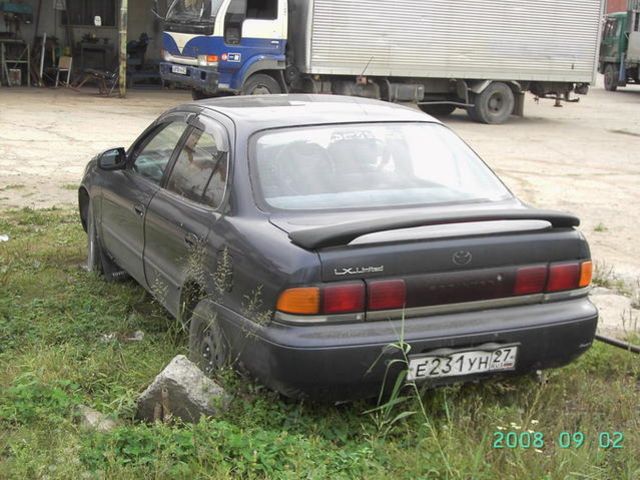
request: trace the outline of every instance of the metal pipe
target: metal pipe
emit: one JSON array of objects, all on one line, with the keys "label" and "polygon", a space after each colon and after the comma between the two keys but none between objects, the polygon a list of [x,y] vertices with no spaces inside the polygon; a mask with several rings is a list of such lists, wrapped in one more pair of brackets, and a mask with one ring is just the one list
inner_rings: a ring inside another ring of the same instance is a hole
[{"label": "metal pipe", "polygon": [[128,0],[121,0],[119,38],[120,36],[119,63],[119,89],[121,98],[125,98],[126,94],[127,57],[127,36],[128,14]]},{"label": "metal pipe", "polygon": [[600,335],[596,335],[596,339],[602,342],[640,355],[640,347],[627,342],[624,342],[613,338]]}]

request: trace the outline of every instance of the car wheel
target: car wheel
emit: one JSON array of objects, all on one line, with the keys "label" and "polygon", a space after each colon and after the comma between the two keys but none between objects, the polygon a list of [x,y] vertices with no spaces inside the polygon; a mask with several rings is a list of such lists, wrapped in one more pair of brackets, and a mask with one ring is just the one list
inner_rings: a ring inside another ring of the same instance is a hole
[{"label": "car wheel", "polygon": [[189,358],[210,378],[223,368],[230,365],[228,343],[220,326],[217,313],[209,301],[203,299],[194,309],[189,319]]},{"label": "car wheel", "polygon": [[506,84],[502,82],[494,82],[487,87],[483,92],[475,97],[475,106],[470,108],[473,112],[469,114],[471,118],[477,121],[488,124],[501,124],[507,121],[513,111],[515,104],[515,97],[510,87]]},{"label": "car wheel", "polygon": [[92,203],[90,200],[87,207],[86,221],[87,227],[87,256],[86,267],[87,271],[94,273],[101,274],[103,273],[103,268],[101,254],[100,250],[101,248],[98,241],[94,216],[92,208]]},{"label": "car wheel", "polygon": [[612,64],[607,64],[604,74],[604,79],[605,89],[612,92],[616,91],[618,86],[619,70]]},{"label": "car wheel", "polygon": [[102,247],[97,232],[96,223],[91,200],[89,200],[87,206],[85,219],[87,227],[87,258],[85,266],[86,270],[102,276],[108,282],[125,280],[130,276],[123,270],[112,260],[111,260]]},{"label": "car wheel", "polygon": [[280,84],[271,76],[264,74],[255,74],[249,77],[243,86],[241,91],[242,95],[255,95],[278,94],[283,93]]},{"label": "car wheel", "polygon": [[424,113],[431,115],[435,117],[445,117],[449,115],[455,111],[457,107],[453,105],[445,104],[440,104],[436,105],[417,105]]}]

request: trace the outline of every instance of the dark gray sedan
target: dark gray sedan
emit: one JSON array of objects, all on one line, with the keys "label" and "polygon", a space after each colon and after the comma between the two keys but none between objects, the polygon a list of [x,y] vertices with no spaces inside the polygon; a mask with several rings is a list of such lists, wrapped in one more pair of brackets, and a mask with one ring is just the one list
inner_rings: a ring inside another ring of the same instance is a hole
[{"label": "dark gray sedan", "polygon": [[[399,373],[408,381],[431,385],[527,372],[565,365],[592,346],[598,313],[587,297],[592,267],[588,245],[578,229],[579,219],[567,214],[535,209],[521,203],[469,147],[448,128],[420,112],[386,103],[350,97],[299,95],[225,98],[180,106],[163,114],[128,148],[105,151],[88,164],[79,193],[80,214],[88,237],[88,267],[112,279],[128,274],[147,289],[189,330],[190,357],[210,374],[228,364],[244,370],[286,396],[341,400],[378,395],[385,377],[391,384]],[[392,345],[402,341],[411,347],[404,362],[389,362],[404,355]]]}]

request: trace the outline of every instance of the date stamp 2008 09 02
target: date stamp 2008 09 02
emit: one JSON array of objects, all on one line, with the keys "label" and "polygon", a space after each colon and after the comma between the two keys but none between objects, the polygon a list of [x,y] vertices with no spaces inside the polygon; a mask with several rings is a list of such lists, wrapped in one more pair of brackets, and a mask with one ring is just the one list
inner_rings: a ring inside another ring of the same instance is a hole
[{"label": "date stamp 2008 09 02", "polygon": [[577,449],[595,443],[598,448],[607,450],[612,449],[624,449],[624,433],[616,431],[609,432],[605,431],[590,435],[579,431],[573,432],[563,431],[551,439],[547,438],[543,432],[530,430],[528,431],[496,431],[493,435],[492,449],[532,449],[541,450],[545,447],[551,444],[563,449]]}]

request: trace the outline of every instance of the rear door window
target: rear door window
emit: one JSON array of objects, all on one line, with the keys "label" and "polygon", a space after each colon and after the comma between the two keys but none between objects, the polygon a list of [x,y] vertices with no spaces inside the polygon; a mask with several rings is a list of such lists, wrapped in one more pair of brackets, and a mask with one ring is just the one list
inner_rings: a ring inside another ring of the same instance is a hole
[{"label": "rear door window", "polygon": [[222,201],[227,178],[227,170],[228,156],[225,151],[221,151],[214,137],[198,129],[194,129],[185,142],[179,154],[168,181],[166,188],[192,201],[203,203],[214,208],[218,208]]}]

